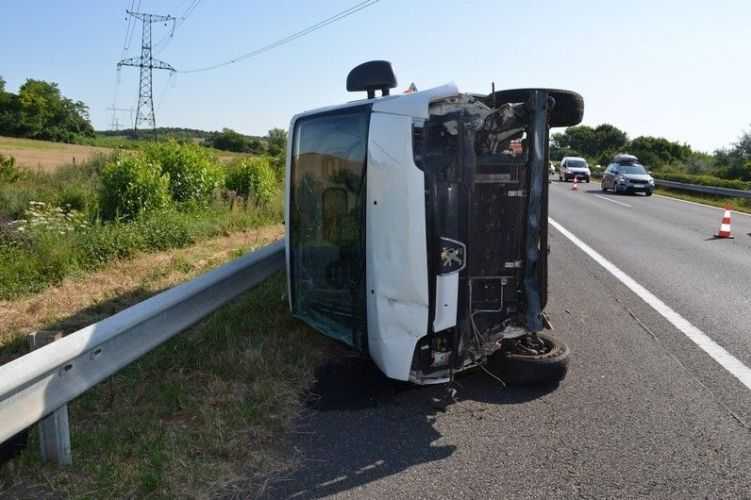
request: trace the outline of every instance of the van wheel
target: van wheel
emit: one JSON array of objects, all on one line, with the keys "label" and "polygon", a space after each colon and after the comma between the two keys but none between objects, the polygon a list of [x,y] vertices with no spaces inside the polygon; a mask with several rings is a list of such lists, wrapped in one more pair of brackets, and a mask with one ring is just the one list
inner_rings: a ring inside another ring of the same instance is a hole
[{"label": "van wheel", "polygon": [[500,378],[510,385],[535,385],[554,384],[564,379],[568,370],[569,349],[566,344],[556,338],[543,334],[530,334],[522,337],[504,342],[502,349],[490,358],[489,365]]}]

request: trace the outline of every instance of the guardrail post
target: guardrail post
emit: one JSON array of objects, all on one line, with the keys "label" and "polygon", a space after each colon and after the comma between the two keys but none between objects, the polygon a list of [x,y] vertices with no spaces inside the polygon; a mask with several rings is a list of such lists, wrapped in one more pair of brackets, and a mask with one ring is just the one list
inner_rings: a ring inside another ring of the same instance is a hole
[{"label": "guardrail post", "polygon": [[[41,455],[44,462],[52,461],[60,465],[72,465],[72,460],[69,425],[68,409],[67,403],[39,421],[39,431]],[[31,350],[40,348],[63,337],[62,332],[52,331],[37,331],[28,335],[27,339]]]}]

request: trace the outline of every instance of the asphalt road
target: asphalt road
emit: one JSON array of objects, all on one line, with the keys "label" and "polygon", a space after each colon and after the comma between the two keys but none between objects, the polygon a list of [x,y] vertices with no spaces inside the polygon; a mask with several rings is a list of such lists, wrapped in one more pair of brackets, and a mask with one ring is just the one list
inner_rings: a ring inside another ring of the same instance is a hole
[{"label": "asphalt road", "polygon": [[552,183],[550,217],[668,306],[683,321],[669,320],[556,229],[551,229],[550,298],[547,310],[557,335],[573,350],[569,375],[558,387],[542,390],[503,388],[482,372],[460,378],[459,401],[441,410],[432,399],[443,394],[442,387],[417,388],[374,381],[351,401],[322,410],[311,410],[302,417],[290,445],[298,463],[294,471],[270,481],[264,495],[269,498],[482,498],[751,498],[751,390],[682,331],[689,323],[738,362],[736,369],[751,366],[751,236],[751,216],[734,215],[735,240],[714,240],[710,237],[719,227],[722,211],[654,196],[650,198],[599,193],[599,184],[582,185],[577,193],[570,191],[571,184]]}]

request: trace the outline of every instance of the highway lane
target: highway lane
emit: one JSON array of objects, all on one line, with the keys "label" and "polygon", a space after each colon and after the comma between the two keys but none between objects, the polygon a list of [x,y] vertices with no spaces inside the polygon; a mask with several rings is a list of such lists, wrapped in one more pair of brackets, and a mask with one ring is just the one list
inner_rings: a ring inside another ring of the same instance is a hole
[{"label": "highway lane", "polygon": [[[657,312],[558,231],[551,228],[550,298],[547,310],[557,334],[572,350],[570,373],[558,388],[545,390],[503,388],[481,372],[460,377],[459,401],[442,411],[435,406],[432,399],[443,394],[441,387],[406,387],[385,382],[370,384],[357,394],[360,400],[303,415],[289,441],[297,466],[271,480],[265,494],[269,498],[613,498],[746,498],[751,496],[751,392]],[[692,313],[696,282],[709,289],[716,280],[728,279],[727,290],[743,291],[745,240],[703,242],[719,223],[718,211],[661,199],[613,198],[631,208],[599,199],[585,192],[569,193],[570,185],[551,185],[551,216],[648,288],[740,358],[747,359],[742,335],[731,330],[737,318],[726,319],[707,308],[705,321]],[[723,248],[701,249],[704,243],[738,247],[720,264],[701,270],[701,264]],[[601,228],[610,217],[641,238],[632,240]],[[674,217],[664,232],[649,229],[645,221],[661,221]],[[706,300],[720,303],[719,293],[710,291]],[[659,254],[667,247],[674,263]],[[648,215],[636,219],[635,206]],[[343,385],[349,374],[342,372]]]},{"label": "highway lane", "polygon": [[[719,227],[724,210],[661,197],[627,196],[601,192],[597,183],[582,184],[578,191],[571,191],[571,184],[553,182],[551,186],[550,216],[620,268],[747,366],[751,366],[751,235],[751,217],[743,214],[734,214],[732,228],[736,238],[732,240],[717,240],[712,237]],[[669,334],[664,340],[675,346],[677,355],[701,374],[701,379],[723,394],[729,402],[735,398],[735,381],[729,381],[721,374],[715,374],[719,367],[685,338]],[[734,408],[751,421],[751,408],[744,404]]]}]

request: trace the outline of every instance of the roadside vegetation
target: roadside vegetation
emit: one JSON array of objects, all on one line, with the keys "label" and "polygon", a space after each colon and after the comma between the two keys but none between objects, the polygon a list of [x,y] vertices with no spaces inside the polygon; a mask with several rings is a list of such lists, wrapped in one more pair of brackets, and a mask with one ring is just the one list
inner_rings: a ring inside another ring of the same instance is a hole
[{"label": "roadside vegetation", "polygon": [[740,212],[751,213],[751,200],[743,198],[734,198],[682,191],[665,188],[657,186],[654,193],[666,196],[687,201],[713,206],[720,208],[729,208],[735,211]]},{"label": "roadside vegetation", "polygon": [[281,205],[279,160],[271,157],[239,158],[227,164],[220,163],[215,155],[201,146],[169,141],[149,144],[140,151],[119,152],[108,158],[100,157],[81,165],[68,165],[51,172],[37,172],[18,168],[11,157],[0,158],[0,299],[10,299],[39,291],[71,275],[89,272],[117,259],[130,257],[136,253],[184,247],[207,238],[281,221]]},{"label": "roadside vegetation", "polygon": [[650,169],[654,177],[688,183],[742,189],[749,189],[751,185],[751,132],[745,132],[728,148],[718,150],[711,154],[692,150],[690,146],[659,137],[641,136],[631,140],[625,132],[610,124],[603,124],[596,127],[580,126],[567,128],[563,133],[553,134],[551,144],[551,159],[557,161],[566,156],[581,156],[586,158],[593,167],[593,173],[598,173],[597,164],[602,171],[610,162],[616,153],[628,153],[636,155],[645,166]]},{"label": "roadside vegetation", "polygon": [[[11,156],[0,159],[0,364],[26,353],[23,333],[32,329],[56,329],[67,334],[275,239],[281,234],[281,158],[243,155],[225,164],[205,146],[171,140],[147,143],[137,150],[121,152],[47,172],[19,168]],[[15,498],[67,497],[74,498],[180,498],[263,490],[265,478],[290,466],[283,438],[302,409],[305,390],[329,344],[288,315],[283,275],[278,275],[78,398],[70,406],[74,467],[60,468],[39,463],[37,433],[32,433],[28,449],[0,471],[0,495]]]},{"label": "roadside vegetation", "polygon": [[[289,316],[287,308],[284,274],[279,274],[243,296],[78,398],[70,406],[74,467],[59,467],[39,463],[37,436],[12,466],[0,472],[0,492],[14,497],[39,498],[46,494],[68,498],[160,498],[259,497],[270,474],[282,473],[290,466],[284,438],[302,411],[306,388],[314,376],[314,371],[331,348],[331,343]],[[36,490],[27,485],[39,485]]]},{"label": "roadside vegetation", "polygon": [[[83,145],[101,148],[114,149],[140,150],[146,148],[155,141],[175,141],[201,145],[207,148],[228,153],[225,157],[232,158],[233,154],[244,154],[278,156],[281,147],[286,146],[286,131],[278,128],[270,130],[266,137],[245,135],[228,128],[213,132],[189,128],[163,127],[153,130],[136,131],[132,129],[101,131],[95,131],[90,121],[88,107],[85,103],[64,96],[57,83],[40,80],[29,79],[14,93],[6,90],[6,81],[0,75],[0,136]],[[43,143],[30,144],[20,144],[20,147],[45,148]]]}]

